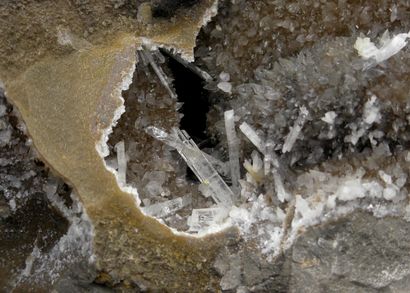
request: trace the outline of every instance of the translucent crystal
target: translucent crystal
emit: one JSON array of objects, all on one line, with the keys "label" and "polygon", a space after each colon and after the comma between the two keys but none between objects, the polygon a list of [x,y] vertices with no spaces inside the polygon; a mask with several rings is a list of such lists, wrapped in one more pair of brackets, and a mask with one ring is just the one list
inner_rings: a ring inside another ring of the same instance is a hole
[{"label": "translucent crystal", "polygon": [[234,112],[235,111],[231,110],[224,113],[225,123],[225,128],[227,137],[229,153],[230,171],[232,182],[232,187],[234,190],[238,190],[239,186],[240,173],[239,156],[239,152],[240,148],[239,144],[239,140],[236,134],[234,120]]},{"label": "translucent crystal", "polygon": [[121,184],[125,185],[126,181],[126,176],[127,162],[125,152],[125,146],[124,141],[120,141],[115,145],[116,153],[117,151],[118,171],[118,179]]},{"label": "translucent crystal", "polygon": [[330,125],[333,125],[334,123],[334,121],[337,116],[337,115],[334,111],[330,111],[326,113],[325,112],[325,116],[321,118],[321,120]]},{"label": "translucent crystal", "polygon": [[364,108],[363,115],[363,119],[365,123],[371,125],[371,124],[380,122],[381,118],[380,110],[378,106],[376,104],[377,97],[374,95],[365,103]]},{"label": "translucent crystal", "polygon": [[232,89],[232,84],[230,82],[222,81],[217,84],[217,87],[224,92],[229,93],[231,93]]},{"label": "translucent crystal", "polygon": [[186,61],[183,57],[182,59],[179,55],[175,54],[176,55],[172,55],[172,57],[191,71],[203,79],[208,82],[212,81],[212,77],[205,71],[204,71],[198,67],[193,63]]},{"label": "translucent crystal", "polygon": [[244,167],[252,178],[253,180],[250,181],[254,182],[260,182],[262,181],[264,177],[263,162],[261,158],[260,157],[258,152],[254,151],[253,153],[252,151],[252,164],[247,160],[244,161]]},{"label": "translucent crystal", "polygon": [[220,223],[228,215],[226,209],[222,208],[208,208],[204,209],[192,209],[192,215],[188,219],[187,223],[189,227],[189,231],[197,232],[210,227],[211,226]]},{"label": "translucent crystal", "polygon": [[222,72],[219,74],[219,78],[221,81],[228,82],[229,82],[230,78],[230,74],[226,72]]},{"label": "translucent crystal", "polygon": [[230,173],[228,163],[220,160],[204,152],[203,153],[204,155],[208,160],[214,167],[217,171],[220,174],[224,176],[229,176]]},{"label": "translucent crystal", "polygon": [[291,195],[285,190],[282,178],[279,173],[275,168],[272,173],[273,173],[273,176],[276,194],[277,198],[282,202],[286,201],[290,201],[291,197]]},{"label": "translucent crystal", "polygon": [[152,126],[146,129],[147,133],[176,149],[200,181],[202,183],[209,186],[213,199],[218,205],[222,205],[230,207],[232,204],[232,199],[234,195],[232,191],[223,180],[209,161],[204,153],[196,145],[185,131],[175,128],[173,128],[171,136],[163,130]]},{"label": "translucent crystal", "polygon": [[305,107],[301,107],[300,109],[300,113],[298,117],[290,131],[285,140],[282,150],[283,153],[290,152],[292,149],[304,125],[306,121],[307,117],[309,113]]},{"label": "translucent crystal", "polygon": [[144,49],[144,51],[140,52],[140,56],[141,54],[143,56],[142,60],[144,60],[149,63],[160,80],[162,84],[166,89],[171,97],[171,98],[176,99],[177,99],[177,97],[170,85],[167,77],[163,71],[156,63],[151,53],[148,49]]},{"label": "translucent crystal", "polygon": [[365,59],[373,58],[377,63],[383,62],[399,52],[407,45],[406,39],[410,37],[410,33],[401,33],[394,36],[391,39],[388,31],[385,31],[380,40],[380,49],[374,43],[370,41],[370,38],[364,37],[366,38],[359,37],[356,41],[354,47],[358,52],[359,55]]},{"label": "translucent crystal", "polygon": [[263,141],[256,132],[250,125],[245,122],[243,122],[239,127],[242,132],[255,146],[260,152],[264,154],[265,152],[265,145]]},{"label": "translucent crystal", "polygon": [[189,196],[183,196],[185,197],[180,197],[170,200],[162,202],[147,206],[142,208],[143,210],[146,214],[160,218],[162,218],[172,214],[181,209],[187,206],[192,203],[192,198]]},{"label": "translucent crystal", "polygon": [[279,168],[279,160],[274,150],[275,145],[273,141],[269,140],[266,143],[265,149],[264,164],[264,171],[265,175],[267,175],[271,172],[271,168],[272,166],[275,168]]}]

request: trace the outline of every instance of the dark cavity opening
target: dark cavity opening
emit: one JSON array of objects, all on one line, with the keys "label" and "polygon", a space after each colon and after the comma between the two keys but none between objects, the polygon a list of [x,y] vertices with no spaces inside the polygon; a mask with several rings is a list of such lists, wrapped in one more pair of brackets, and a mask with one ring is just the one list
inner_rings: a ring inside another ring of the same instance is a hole
[{"label": "dark cavity opening", "polygon": [[174,16],[179,9],[184,8],[189,8],[196,4],[200,2],[200,0],[153,0],[152,3],[152,11],[153,17],[166,18],[168,18]]},{"label": "dark cavity opening", "polygon": [[[173,85],[179,101],[184,104],[179,111],[183,116],[180,122],[180,128],[186,131],[189,135],[200,148],[209,148],[213,147],[217,144],[207,136],[207,117],[210,107],[210,93],[204,88],[205,82],[201,77],[191,71],[191,70],[174,58],[172,54],[162,49],[161,52],[168,57],[168,65],[174,77]],[[188,166],[186,178],[191,181],[197,182],[198,180],[190,168]]]},{"label": "dark cavity opening", "polygon": [[184,115],[180,123],[180,128],[186,131],[197,144],[201,147],[209,146],[210,142],[206,133],[207,123],[207,114],[210,108],[209,99],[209,92],[204,87],[203,79],[194,73],[172,57],[172,55],[164,51],[162,52],[169,57],[169,67],[174,77],[174,81],[173,84],[178,97],[178,101],[184,103],[179,112]]}]

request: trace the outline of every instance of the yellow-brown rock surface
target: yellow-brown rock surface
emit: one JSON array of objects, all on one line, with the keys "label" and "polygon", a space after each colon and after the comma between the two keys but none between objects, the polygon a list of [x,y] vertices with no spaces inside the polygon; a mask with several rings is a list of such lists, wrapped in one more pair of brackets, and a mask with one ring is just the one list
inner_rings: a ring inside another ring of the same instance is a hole
[{"label": "yellow-brown rock surface", "polygon": [[[120,189],[114,176],[106,167],[96,148],[104,130],[111,127],[115,112],[122,104],[121,91],[127,87],[136,64],[136,49],[141,45],[139,37],[145,37],[163,46],[175,48],[186,56],[192,56],[196,35],[203,22],[204,16],[210,15],[213,2],[209,1],[174,20],[150,25],[138,23],[130,17],[100,14],[106,20],[111,18],[109,30],[96,24],[95,34],[83,43],[89,44],[84,48],[68,48],[57,43],[57,27],[62,24],[74,34],[86,29],[87,23],[69,4],[30,1],[16,10],[4,3],[1,11],[8,14],[8,24],[1,29],[3,43],[0,47],[1,54],[12,54],[6,59],[1,59],[1,79],[4,83],[7,97],[18,109],[36,148],[43,160],[76,190],[94,226],[95,231],[94,246],[97,268],[109,275],[98,280],[105,283],[115,283],[122,281],[126,284],[136,283],[157,290],[215,290],[217,282],[211,274],[209,266],[220,243],[217,238],[205,239],[176,236],[168,229],[155,220],[144,216],[136,206],[133,196]],[[39,20],[31,14],[47,11],[50,15],[38,14]],[[17,14],[20,20],[13,22],[11,17]],[[34,26],[37,20],[42,27]],[[98,10],[90,14],[99,14]]]}]

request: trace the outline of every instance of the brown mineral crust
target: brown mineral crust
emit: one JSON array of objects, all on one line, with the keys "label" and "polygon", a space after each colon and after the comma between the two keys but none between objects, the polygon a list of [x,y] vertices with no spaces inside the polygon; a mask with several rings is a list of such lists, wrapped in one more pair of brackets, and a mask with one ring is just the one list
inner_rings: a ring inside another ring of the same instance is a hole
[{"label": "brown mineral crust", "polygon": [[[135,57],[136,41],[134,37],[124,36],[109,46],[74,53],[59,59],[48,58],[33,65],[17,79],[6,82],[6,94],[19,110],[35,146],[42,158],[74,187],[95,227],[95,251],[98,269],[107,271],[113,279],[113,283],[123,280],[130,280],[154,289],[173,290],[180,286],[202,290],[210,285],[212,289],[216,283],[208,268],[220,243],[216,236],[205,239],[177,236],[156,220],[144,216],[136,206],[133,197],[120,189],[113,174],[106,169],[103,160],[96,150],[96,144],[100,139],[102,132],[113,118],[114,112],[121,104],[119,96],[124,78],[132,73],[136,61]],[[193,272],[196,276],[195,281],[190,283]]]},{"label": "brown mineral crust", "polygon": [[0,81],[14,77],[42,58],[63,56],[72,51],[71,47],[58,44],[57,39],[57,30],[66,28],[74,35],[84,39],[93,44],[107,44],[119,34],[126,33],[151,39],[155,42],[175,48],[186,56],[193,57],[193,50],[197,34],[204,21],[204,17],[207,19],[212,16],[216,8],[216,0],[205,0],[188,9],[178,9],[175,16],[171,18],[162,18],[156,19],[150,24],[142,23],[137,21],[138,6],[145,1],[138,0],[132,1],[124,1],[120,6],[116,0],[75,1],[53,0],[40,1],[32,0],[25,1],[0,1]]}]

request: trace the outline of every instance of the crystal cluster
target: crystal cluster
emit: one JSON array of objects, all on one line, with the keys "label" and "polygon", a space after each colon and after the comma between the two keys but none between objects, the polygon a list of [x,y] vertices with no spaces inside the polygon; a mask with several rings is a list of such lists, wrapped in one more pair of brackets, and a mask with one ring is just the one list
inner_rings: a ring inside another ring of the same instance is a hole
[{"label": "crystal cluster", "polygon": [[[127,182],[138,187],[144,212],[181,231],[200,235],[222,229],[231,225],[239,227],[243,238],[258,245],[261,252],[271,257],[277,255],[292,244],[301,229],[346,215],[357,209],[365,210],[378,217],[397,215],[408,217],[407,199],[408,155],[405,147],[410,141],[408,130],[410,107],[408,103],[409,82],[404,82],[409,75],[408,25],[403,10],[404,4],[385,1],[381,4],[392,9],[390,15],[383,14],[371,4],[317,3],[306,1],[277,1],[273,4],[266,1],[249,2],[238,0],[222,6],[221,12],[200,34],[195,63],[189,63],[177,56],[172,57],[202,79],[206,89],[211,91],[210,99],[212,106],[208,114],[207,134],[218,142],[210,149],[201,149],[201,141],[195,143],[186,131],[177,127],[181,117],[175,112],[182,109],[171,78],[176,78],[167,67],[168,58],[155,49],[140,52],[135,81],[126,97],[128,109],[114,133],[111,144],[121,141],[116,134],[127,128],[133,135],[123,136],[127,160],[132,163],[127,165]],[[198,182],[186,175],[189,167]],[[149,93],[155,102],[150,103]],[[131,131],[127,125],[135,125]]]}]

